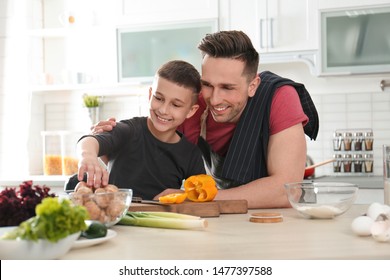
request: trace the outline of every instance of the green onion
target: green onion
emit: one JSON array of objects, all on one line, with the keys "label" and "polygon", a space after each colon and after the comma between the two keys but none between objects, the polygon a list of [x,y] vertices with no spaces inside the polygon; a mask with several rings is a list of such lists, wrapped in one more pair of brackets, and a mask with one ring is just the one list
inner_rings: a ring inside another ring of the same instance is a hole
[{"label": "green onion", "polygon": [[149,227],[163,228],[176,229],[203,229],[207,227],[207,221],[197,216],[188,215],[184,214],[167,212],[131,212],[129,211],[119,222],[118,224],[123,225],[127,225]]}]

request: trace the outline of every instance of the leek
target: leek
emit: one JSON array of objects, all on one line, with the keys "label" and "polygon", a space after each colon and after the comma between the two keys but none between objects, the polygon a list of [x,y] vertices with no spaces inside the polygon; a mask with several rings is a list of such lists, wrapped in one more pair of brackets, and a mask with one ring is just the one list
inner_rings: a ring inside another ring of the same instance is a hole
[{"label": "leek", "polygon": [[207,221],[199,217],[185,214],[166,212],[133,212],[129,211],[119,222],[118,224],[122,225],[126,225],[148,227],[162,228],[175,229],[203,229],[207,227]]}]

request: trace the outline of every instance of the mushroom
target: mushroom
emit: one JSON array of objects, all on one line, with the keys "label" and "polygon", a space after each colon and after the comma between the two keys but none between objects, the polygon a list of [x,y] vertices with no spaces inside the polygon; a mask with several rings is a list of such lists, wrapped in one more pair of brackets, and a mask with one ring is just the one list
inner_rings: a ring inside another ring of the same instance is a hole
[{"label": "mushroom", "polygon": [[114,185],[110,184],[108,184],[105,188],[106,191],[109,192],[116,192],[118,191],[118,187]]},{"label": "mushroom", "polygon": [[89,201],[84,204],[89,214],[91,220],[99,220],[99,219],[101,215],[101,210],[97,204],[93,201]]},{"label": "mushroom", "polygon": [[112,199],[112,197],[108,195],[106,195],[107,193],[105,189],[106,188],[97,188],[94,193],[95,194],[94,199],[97,205],[101,208],[106,208],[109,204]]}]

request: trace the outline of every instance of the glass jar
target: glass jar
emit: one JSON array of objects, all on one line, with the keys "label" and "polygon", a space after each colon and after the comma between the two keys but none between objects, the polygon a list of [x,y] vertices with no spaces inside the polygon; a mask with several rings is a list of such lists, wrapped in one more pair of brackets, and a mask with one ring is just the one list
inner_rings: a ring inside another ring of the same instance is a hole
[{"label": "glass jar", "polygon": [[354,172],[357,173],[363,172],[362,171],[363,164],[362,155],[360,154],[354,154],[353,157],[354,158],[353,163]]},{"label": "glass jar", "polygon": [[388,205],[390,205],[390,145],[383,145],[383,171],[384,191],[384,203]]},{"label": "glass jar", "polygon": [[333,150],[335,151],[339,151],[341,150],[342,140],[342,134],[338,132],[336,132],[334,133],[333,142]]},{"label": "glass jar", "polygon": [[354,134],[353,142],[354,144],[354,150],[356,151],[360,151],[362,150],[363,142],[363,133],[361,132],[357,132],[355,133]]},{"label": "glass jar", "polygon": [[365,150],[368,151],[372,151],[373,149],[373,133],[371,132],[366,132],[364,136],[364,142]]},{"label": "glass jar", "polygon": [[333,163],[333,170],[336,174],[337,173],[341,172],[342,159],[342,155],[340,154],[336,154],[334,155],[335,161]]},{"label": "glass jar", "polygon": [[343,142],[344,146],[344,150],[346,151],[350,151],[351,150],[352,138],[352,133],[348,132],[347,132],[345,133],[344,134]]},{"label": "glass jar", "polygon": [[349,173],[351,172],[352,162],[352,158],[351,154],[345,154],[343,160],[343,170],[345,173]]},{"label": "glass jar", "polygon": [[364,161],[365,173],[372,173],[373,171],[373,155],[371,154],[365,154],[364,157]]},{"label": "glass jar", "polygon": [[77,173],[78,169],[78,158],[77,160],[75,145],[82,134],[68,131],[41,131],[43,147],[43,175],[71,175]]}]

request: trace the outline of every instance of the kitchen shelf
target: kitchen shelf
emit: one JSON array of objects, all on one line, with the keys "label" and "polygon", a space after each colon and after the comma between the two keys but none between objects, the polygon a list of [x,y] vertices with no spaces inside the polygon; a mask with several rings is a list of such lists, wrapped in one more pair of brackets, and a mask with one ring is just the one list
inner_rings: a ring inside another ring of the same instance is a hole
[{"label": "kitchen shelf", "polygon": [[32,87],[31,90],[33,93],[52,92],[74,91],[83,90],[92,90],[98,88],[100,89],[105,88],[109,88],[116,87],[116,85],[110,85],[94,84],[90,83],[92,84],[63,84],[35,86]]},{"label": "kitchen shelf", "polygon": [[101,84],[66,84],[50,85],[34,86],[31,88],[31,92],[36,95],[39,95],[49,93],[53,93],[53,94],[65,92],[88,91],[88,93],[95,93],[106,96],[121,96],[138,95],[142,95],[146,92],[142,89],[140,92],[139,88],[144,86],[151,85],[151,83],[136,82],[132,83],[123,83]]},{"label": "kitchen shelf", "polygon": [[52,28],[34,29],[30,30],[30,37],[47,38],[64,38],[74,36],[78,36],[87,34],[89,37],[93,34],[97,35],[102,32],[106,32],[108,31],[115,32],[115,27],[107,26],[103,27],[99,26],[74,26],[76,27],[58,28]]}]

